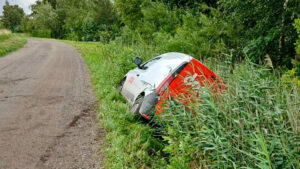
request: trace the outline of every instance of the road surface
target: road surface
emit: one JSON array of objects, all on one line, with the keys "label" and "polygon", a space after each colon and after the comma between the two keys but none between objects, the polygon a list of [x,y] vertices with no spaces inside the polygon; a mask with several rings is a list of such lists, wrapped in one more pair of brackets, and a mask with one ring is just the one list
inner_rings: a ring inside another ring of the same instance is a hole
[{"label": "road surface", "polygon": [[23,48],[15,52],[0,59],[0,169],[32,169],[55,168],[60,169],[93,168],[100,168],[101,158],[99,148],[102,135],[102,130],[98,128],[96,117],[96,100],[93,95],[87,68],[81,56],[72,46],[52,40],[28,39],[27,45]]}]

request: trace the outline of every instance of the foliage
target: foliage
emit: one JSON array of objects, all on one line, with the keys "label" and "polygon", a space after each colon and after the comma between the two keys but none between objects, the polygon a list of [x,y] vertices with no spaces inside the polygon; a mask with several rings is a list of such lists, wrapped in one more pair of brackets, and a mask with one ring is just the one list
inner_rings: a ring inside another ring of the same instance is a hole
[{"label": "foliage", "polygon": [[281,80],[284,86],[285,86],[292,89],[294,92],[300,94],[300,82],[299,67],[297,67],[292,69],[285,72],[285,73],[281,78]]},{"label": "foliage", "polygon": [[3,41],[12,37],[12,34],[0,34],[0,41]]},{"label": "foliage", "polygon": [[176,31],[176,30],[180,24],[179,18],[177,16],[176,11],[173,11],[169,9],[162,3],[145,2],[143,7],[142,10],[143,18],[143,22],[142,24],[138,26],[138,33],[142,35],[147,41],[148,37],[150,40],[158,32],[166,32],[172,35],[174,35]]},{"label": "foliage", "polygon": [[298,56],[297,55],[294,61],[294,65],[295,65],[293,69],[286,71],[281,78],[283,85],[291,89],[295,93],[299,94],[300,92],[300,64],[299,60],[300,48],[300,19],[296,19],[298,20],[295,20],[295,24],[294,25],[298,34],[298,41],[297,39],[295,46],[296,44],[296,49]]},{"label": "foliage", "polygon": [[[99,104],[99,113],[103,126],[106,130],[105,150],[106,168],[243,168],[298,168],[299,138],[299,118],[298,114],[300,102],[299,94],[294,93],[292,89],[283,84],[276,73],[272,73],[266,68],[247,61],[235,67],[230,75],[230,61],[226,61],[222,64],[214,59],[208,59],[204,62],[226,81],[227,90],[216,96],[208,87],[201,88],[201,101],[190,104],[188,109],[173,99],[169,101],[172,105],[166,112],[156,118],[156,124],[162,128],[152,128],[140,122],[139,118],[131,115],[125,100],[118,94],[115,87],[124,74],[134,66],[132,60],[136,55],[146,60],[158,54],[152,48],[138,45],[127,46],[114,42],[105,45],[97,43],[79,43],[69,42],[81,52],[91,71],[94,87],[101,104]],[[161,141],[160,139],[157,135],[163,136]]]},{"label": "foliage", "polygon": [[4,27],[11,30],[13,32],[20,32],[21,30],[21,25],[24,14],[24,10],[16,5],[9,5],[9,4],[6,0],[6,4],[3,7],[3,16],[2,18]]},{"label": "foliage", "polygon": [[263,61],[266,54],[270,55],[275,65],[285,65],[289,67],[291,66],[291,57],[295,56],[294,44],[296,37],[296,33],[292,25],[294,19],[300,16],[300,1],[294,1],[284,0],[280,1],[276,0],[264,1],[252,1],[234,0],[232,1],[220,0],[219,5],[224,14],[224,19],[234,25],[241,25],[242,27],[237,34],[240,38],[237,44],[244,44],[244,51],[256,62]]},{"label": "foliage", "polygon": [[0,57],[5,55],[18,49],[24,46],[26,43],[27,42],[26,39],[22,36],[14,34],[0,34]]},{"label": "foliage", "polygon": [[233,64],[237,61],[243,60],[246,54],[253,61],[257,63],[264,63],[266,55],[270,58],[276,68],[280,66],[291,68],[292,66],[291,62],[295,54],[294,44],[296,40],[296,33],[292,25],[293,19],[300,15],[299,2],[295,1],[253,1],[249,2],[240,0],[228,1],[221,0],[217,1],[195,1],[191,0],[187,1],[161,1],[140,0],[132,1],[116,0],[116,6],[121,15],[121,19],[125,26],[122,35],[125,39],[125,43],[132,42],[151,44],[156,45],[162,51],[179,51],[196,55],[202,58],[209,57],[220,57],[221,53],[230,51],[235,55],[232,59]]},{"label": "foliage", "polygon": [[201,4],[205,4],[209,6],[216,7],[217,5],[217,0],[163,0],[161,1],[168,5],[172,6],[181,7],[186,7],[193,8]]},{"label": "foliage", "polygon": [[3,24],[3,20],[1,18],[0,21],[0,29],[4,29],[5,28]]},{"label": "foliage", "polygon": [[[159,1],[147,0],[116,0],[112,2],[108,0],[41,0],[32,6],[33,13],[31,17],[23,19],[23,30],[44,33],[53,37],[81,41],[86,35],[89,40],[101,41],[103,43],[91,43],[69,42],[81,52],[91,71],[93,82],[97,96],[100,100],[99,111],[106,132],[105,151],[107,168],[299,168],[299,74],[300,70],[296,52],[300,52],[300,37],[296,35],[296,30],[300,31],[300,23],[299,18],[293,26],[294,20],[300,16],[300,2],[293,0],[270,0],[266,1],[222,0],[163,0]],[[138,117],[132,116],[128,110],[128,106],[123,98],[117,94],[115,87],[124,74],[130,69],[134,67],[132,60],[136,55],[146,60],[159,54],[174,51],[186,53],[200,59],[221,76],[226,83],[228,89],[216,97],[210,89],[205,87],[201,89],[201,99],[189,106],[189,110],[174,99],[168,101],[172,106],[163,114],[156,119],[161,128],[157,129],[141,123]],[[265,67],[266,58],[274,65],[274,69],[270,70]],[[278,68],[291,69],[281,76],[282,72]]]},{"label": "foliage", "polygon": [[169,51],[173,51],[180,52],[196,56],[199,58],[204,58],[213,57],[220,58],[222,53],[227,51],[225,42],[224,44],[224,39],[229,33],[229,27],[226,23],[219,20],[215,17],[211,17],[201,14],[195,16],[189,13],[182,17],[182,26],[178,28],[174,36],[164,33],[159,33],[155,35],[154,41],[159,51],[165,52]]},{"label": "foliage", "polygon": [[133,0],[129,1],[125,0],[116,0],[116,6],[121,15],[122,22],[124,22],[126,26],[127,26],[131,29],[135,29],[136,26],[140,24],[141,24],[141,20],[143,16],[141,9],[143,2],[143,0]]},{"label": "foliage", "polygon": [[23,20],[22,21],[22,29],[24,32],[31,33],[34,29],[34,24],[32,20],[29,16],[24,16]]},{"label": "foliage", "polygon": [[[74,40],[82,40],[86,35],[90,41],[94,40],[109,41],[110,39],[114,39],[118,34],[120,25],[118,16],[113,5],[111,1],[107,0],[43,0],[41,1],[37,1],[36,4],[32,5],[32,14],[34,26],[33,30],[40,30],[50,29],[52,33],[51,36],[55,38],[62,38]],[[102,34],[108,34],[109,40],[107,40],[107,37],[101,37]]]},{"label": "foliage", "polygon": [[296,29],[298,33],[298,39],[296,43],[296,49],[299,56],[300,54],[300,18],[296,20],[295,19],[295,24],[294,24]]},{"label": "foliage", "polygon": [[35,11],[35,16],[33,20],[34,30],[39,30],[48,29],[55,30],[58,25],[58,16],[57,14],[49,3],[45,3],[38,6],[34,9]]},{"label": "foliage", "polygon": [[142,43],[146,45],[154,45],[157,51],[179,51],[199,56],[199,58],[215,57],[220,58],[222,53],[232,53],[234,57],[231,59],[232,65],[246,58],[246,56],[256,63],[264,63],[267,56],[275,68],[281,67],[290,69],[293,67],[292,60],[296,54],[295,48],[295,44],[297,37],[293,24],[294,20],[300,16],[300,1],[290,0],[251,1],[237,0],[228,1],[224,0],[162,0],[158,1],[148,0],[117,0],[113,2],[109,0],[41,0],[36,2],[32,7],[32,17],[36,24],[29,24],[28,19],[24,21],[24,29],[29,30],[31,25],[39,25],[32,29],[51,29],[52,33],[52,37],[59,38],[77,40],[83,40],[85,36],[91,41],[100,41],[107,43],[117,38],[125,43]]},{"label": "foliage", "polygon": [[47,38],[51,38],[51,30],[47,29],[49,30],[46,29],[44,30],[39,29],[40,30],[33,30],[31,35],[34,37]]}]

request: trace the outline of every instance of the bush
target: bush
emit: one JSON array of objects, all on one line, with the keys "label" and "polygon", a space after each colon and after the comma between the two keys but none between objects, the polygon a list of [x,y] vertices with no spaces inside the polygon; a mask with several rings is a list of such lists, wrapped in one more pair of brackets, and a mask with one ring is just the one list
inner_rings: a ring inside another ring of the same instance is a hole
[{"label": "bush", "polygon": [[216,18],[212,17],[208,17],[205,15],[200,14],[197,16],[192,15],[188,13],[183,16],[182,21],[183,19],[183,25],[176,30],[176,34],[173,36],[167,33],[156,33],[154,40],[157,49],[164,52],[173,51],[180,52],[192,55],[202,59],[210,57],[214,57],[218,58],[225,56],[220,54],[227,52],[227,49],[223,39],[227,36],[228,32],[226,23],[220,21]]},{"label": "bush", "polygon": [[33,38],[34,37],[47,38],[51,38],[51,32],[52,34],[51,30],[33,30],[32,33]]},{"label": "bush", "polygon": [[68,34],[67,33],[66,39],[70,40],[77,41],[79,40],[78,36],[74,30],[73,32],[72,32]]},{"label": "bush", "polygon": [[143,8],[142,9],[143,19],[143,23],[142,23],[137,27],[138,31],[145,40],[152,40],[153,35],[157,32],[166,32],[172,35],[174,35],[178,26],[180,26],[180,22],[175,10],[168,9],[167,6],[162,3],[156,2],[157,3],[151,2],[147,3],[145,3]]}]

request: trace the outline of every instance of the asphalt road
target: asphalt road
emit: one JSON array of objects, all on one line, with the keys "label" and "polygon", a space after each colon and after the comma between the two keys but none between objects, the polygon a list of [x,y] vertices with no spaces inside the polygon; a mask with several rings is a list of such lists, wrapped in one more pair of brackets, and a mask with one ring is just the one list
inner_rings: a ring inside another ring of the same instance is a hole
[{"label": "asphalt road", "polygon": [[28,39],[27,45],[23,48],[15,52],[0,59],[0,169],[33,169],[54,168],[61,169],[84,168],[101,168],[101,159],[99,147],[102,135],[102,130],[98,128],[96,117],[96,103],[90,82],[88,70],[81,56],[72,46],[52,40]]}]

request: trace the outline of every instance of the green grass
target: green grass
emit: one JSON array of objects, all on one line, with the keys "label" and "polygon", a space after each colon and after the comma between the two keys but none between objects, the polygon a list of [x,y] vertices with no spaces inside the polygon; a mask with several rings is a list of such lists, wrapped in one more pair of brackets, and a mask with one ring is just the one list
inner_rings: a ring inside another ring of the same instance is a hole
[{"label": "green grass", "polygon": [[11,34],[4,34],[0,35],[0,57],[1,57],[20,48],[24,46],[26,43],[27,42],[23,35]]},{"label": "green grass", "polygon": [[0,34],[0,41],[3,41],[12,37],[12,34]]},{"label": "green grass", "polygon": [[129,107],[125,100],[118,94],[116,88],[117,84],[122,77],[129,69],[135,67],[132,62],[132,58],[142,54],[141,49],[133,49],[129,47],[124,47],[120,48],[117,44],[105,45],[98,43],[70,42],[67,43],[70,43],[76,47],[83,56],[91,72],[92,80],[97,97],[100,101],[99,106],[99,115],[101,119],[101,123],[106,131],[105,145],[103,147],[104,151],[103,154],[107,157],[104,161],[107,168],[159,168],[162,166],[166,165],[166,161],[161,156],[163,145],[156,139],[152,136],[153,130],[146,125],[142,124],[140,120],[129,112]]},{"label": "green grass", "polygon": [[[205,64],[219,74],[227,84],[227,90],[222,94],[217,96],[208,88],[201,88],[201,101],[189,105],[193,109],[187,109],[173,99],[168,102],[173,105],[163,114],[156,119],[163,127],[154,129],[143,123],[129,112],[129,106],[124,99],[117,92],[116,87],[119,81],[126,72],[135,66],[132,61],[134,57],[139,56],[146,60],[160,53],[147,46],[126,46],[113,42],[109,44],[74,42],[67,41],[76,47],[83,56],[90,70],[95,92],[99,100],[99,115],[101,123],[106,132],[103,149],[104,149],[105,163],[107,168],[209,168],[300,168],[299,161],[300,140],[299,133],[300,103],[299,90],[295,84],[286,85],[280,81],[280,77],[264,67],[253,64],[247,61],[236,66],[234,70],[229,69],[230,63],[213,60],[206,60]],[[161,137],[154,137],[158,133],[162,133]]]}]

